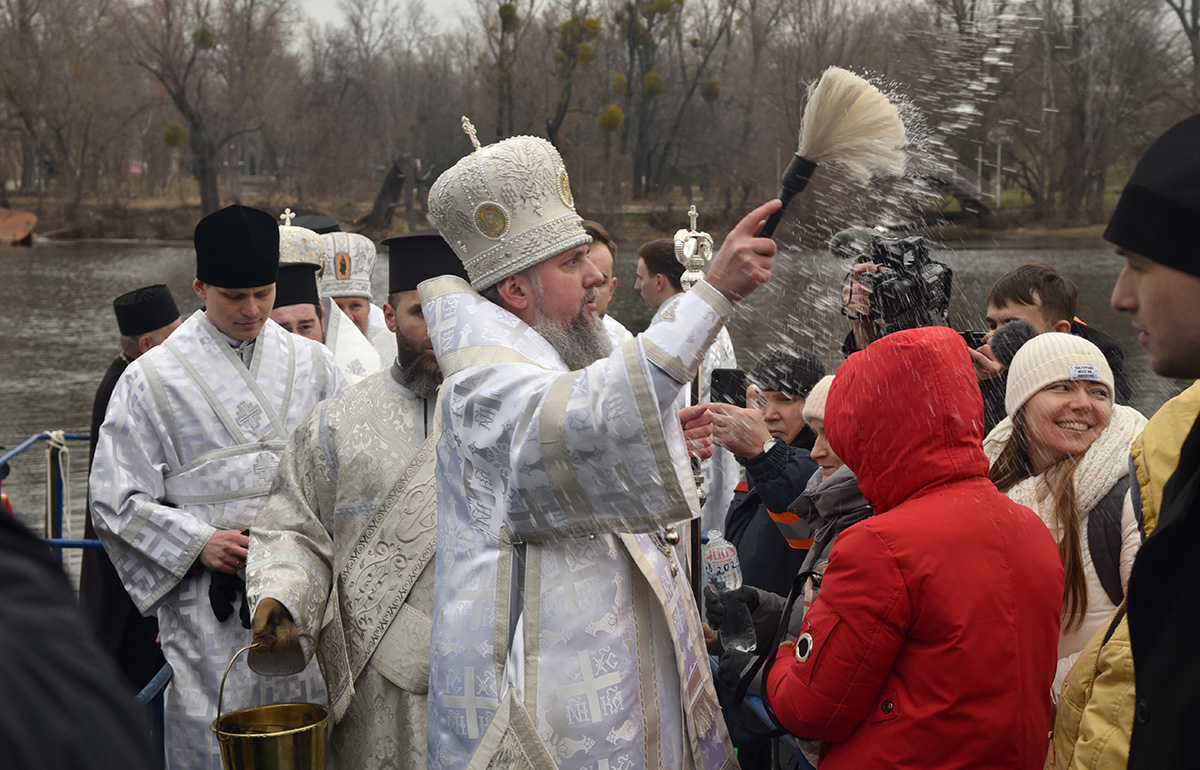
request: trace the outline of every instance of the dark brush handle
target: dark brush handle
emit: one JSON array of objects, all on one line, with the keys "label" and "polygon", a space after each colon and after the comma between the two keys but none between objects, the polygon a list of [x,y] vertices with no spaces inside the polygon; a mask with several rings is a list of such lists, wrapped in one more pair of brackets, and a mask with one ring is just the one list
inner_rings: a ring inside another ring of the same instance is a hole
[{"label": "dark brush handle", "polygon": [[768,218],[758,233],[758,237],[771,237],[779,223],[788,204],[794,196],[805,189],[818,165],[814,162],[795,153],[781,179],[781,189],[778,196],[782,202],[782,207]]}]

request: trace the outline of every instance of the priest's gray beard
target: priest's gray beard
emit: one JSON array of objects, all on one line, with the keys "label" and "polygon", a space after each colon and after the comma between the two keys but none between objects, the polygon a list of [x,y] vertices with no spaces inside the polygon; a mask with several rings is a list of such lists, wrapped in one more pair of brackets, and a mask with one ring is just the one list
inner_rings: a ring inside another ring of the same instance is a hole
[{"label": "priest's gray beard", "polygon": [[436,357],[431,353],[424,350],[423,346],[414,343],[397,333],[398,351],[398,358],[400,369],[400,384],[421,398],[431,400],[436,398],[437,390],[443,379]]},{"label": "priest's gray beard", "polygon": [[535,300],[535,315],[533,327],[557,352],[565,365],[572,371],[582,369],[599,359],[607,357],[611,352],[611,343],[598,312],[592,311],[592,322],[588,323],[583,306],[594,299],[598,292],[596,287],[589,291],[582,304],[580,314],[568,320],[560,321],[551,319],[543,314],[544,294],[540,279],[536,275],[531,277]]}]

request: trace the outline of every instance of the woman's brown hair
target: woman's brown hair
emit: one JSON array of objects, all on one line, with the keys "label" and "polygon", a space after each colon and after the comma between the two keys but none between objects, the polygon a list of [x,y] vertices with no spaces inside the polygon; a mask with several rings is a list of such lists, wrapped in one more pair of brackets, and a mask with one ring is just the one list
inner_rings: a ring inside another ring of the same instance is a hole
[{"label": "woman's brown hair", "polygon": [[[1043,481],[1050,493],[1055,531],[1065,575],[1062,615],[1063,631],[1075,631],[1081,626],[1087,609],[1087,589],[1083,558],[1079,518],[1076,512],[1077,501],[1073,475],[1085,454],[1081,453],[1064,458],[1044,471]],[[1009,440],[990,469],[988,477],[1003,494],[1023,480],[1035,475],[1029,453],[1027,431],[1023,407],[1013,418],[1013,428]]]}]

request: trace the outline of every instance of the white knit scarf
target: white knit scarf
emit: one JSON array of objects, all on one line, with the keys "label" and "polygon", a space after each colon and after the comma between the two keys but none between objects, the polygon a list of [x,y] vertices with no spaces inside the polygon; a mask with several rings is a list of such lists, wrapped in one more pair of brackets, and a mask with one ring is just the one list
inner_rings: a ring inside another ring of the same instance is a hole
[{"label": "white knit scarf", "polygon": [[[1081,517],[1091,511],[1116,483],[1129,472],[1129,453],[1132,442],[1141,432],[1147,421],[1138,411],[1128,406],[1113,405],[1111,422],[1088,449],[1073,475],[1076,497],[1076,515]],[[1039,515],[1055,535],[1056,540],[1060,538],[1054,515],[1050,490],[1044,482],[1044,473],[1024,479],[1006,491],[1005,495],[1015,502],[1030,508]],[[1011,418],[1005,417],[985,438],[983,447],[990,464],[994,464],[1011,437],[1013,427]]]}]

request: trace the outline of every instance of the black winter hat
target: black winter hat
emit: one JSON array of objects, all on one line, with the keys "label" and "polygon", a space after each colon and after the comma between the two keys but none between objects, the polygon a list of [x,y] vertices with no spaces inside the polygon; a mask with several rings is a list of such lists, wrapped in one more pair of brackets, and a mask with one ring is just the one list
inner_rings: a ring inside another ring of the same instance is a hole
[{"label": "black winter hat", "polygon": [[1197,237],[1196,225],[1200,220],[1200,115],[1193,115],[1169,129],[1143,155],[1123,191],[1103,237],[1111,243],[1169,267],[1200,277],[1200,241]]},{"label": "black winter hat", "polygon": [[422,281],[445,275],[454,275],[467,280],[467,274],[462,262],[437,229],[427,229],[387,238],[381,242],[389,251],[389,294],[398,292],[415,290]]},{"label": "black winter hat", "polygon": [[337,232],[341,232],[340,226],[337,220],[331,217],[323,215],[302,215],[294,218],[291,222],[291,226],[306,228],[320,234]]},{"label": "black winter hat", "polygon": [[316,273],[320,266],[308,263],[286,263],[280,265],[276,285],[276,293],[273,308],[277,308],[300,304],[320,305]]},{"label": "black winter hat", "polygon": [[118,297],[112,302],[120,333],[125,336],[139,336],[166,326],[180,318],[180,312],[167,286],[162,283],[133,290]]},{"label": "black winter hat", "polygon": [[194,241],[197,259],[196,276],[201,282],[223,288],[251,288],[275,284],[278,273],[279,253],[279,227],[274,217],[264,211],[239,205],[232,205],[204,217],[195,228]]},{"label": "black winter hat", "polygon": [[788,344],[774,348],[759,360],[750,371],[749,376],[750,381],[763,391],[779,391],[806,399],[813,387],[826,373],[824,365],[814,352],[797,345]]}]

